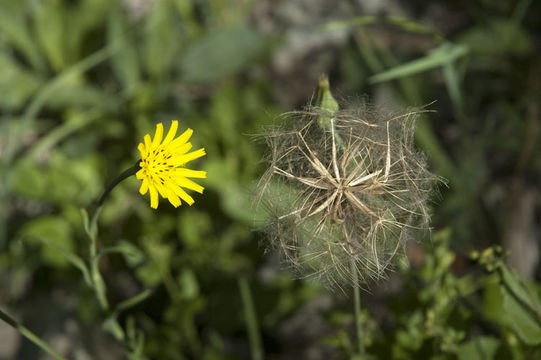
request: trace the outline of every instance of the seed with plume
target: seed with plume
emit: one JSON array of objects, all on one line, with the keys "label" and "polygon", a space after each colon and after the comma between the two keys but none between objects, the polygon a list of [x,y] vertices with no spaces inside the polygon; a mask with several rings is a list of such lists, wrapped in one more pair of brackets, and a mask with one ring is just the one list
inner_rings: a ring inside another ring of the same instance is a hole
[{"label": "seed with plume", "polygon": [[328,284],[340,286],[355,279],[362,283],[384,276],[384,270],[390,266],[395,255],[401,252],[407,239],[416,231],[428,228],[427,200],[437,178],[428,171],[424,155],[414,148],[413,139],[416,118],[423,110],[412,110],[393,114],[361,102],[346,109],[333,112],[316,107],[310,107],[303,111],[286,114],[284,127],[269,129],[263,136],[270,150],[267,160],[270,166],[259,183],[259,199],[273,217],[267,228],[272,246],[278,248],[284,259],[302,275],[314,275],[326,280]]}]

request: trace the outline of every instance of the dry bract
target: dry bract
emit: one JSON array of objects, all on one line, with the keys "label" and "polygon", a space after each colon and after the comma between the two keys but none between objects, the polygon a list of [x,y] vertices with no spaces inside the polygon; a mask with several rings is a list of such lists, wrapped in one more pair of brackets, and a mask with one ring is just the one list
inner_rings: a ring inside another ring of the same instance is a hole
[{"label": "dry bract", "polygon": [[424,155],[414,149],[413,136],[416,118],[422,110],[414,110],[399,114],[390,114],[365,104],[359,104],[352,109],[339,111],[331,116],[326,110],[315,108],[287,114],[284,127],[271,129],[264,136],[270,149],[268,160],[270,166],[259,184],[259,198],[272,215],[272,222],[267,228],[273,246],[278,248],[286,261],[304,275],[314,275],[324,278],[329,284],[338,286],[357,277],[361,283],[381,277],[412,231],[427,228],[429,219],[426,203],[436,177],[427,170]]}]

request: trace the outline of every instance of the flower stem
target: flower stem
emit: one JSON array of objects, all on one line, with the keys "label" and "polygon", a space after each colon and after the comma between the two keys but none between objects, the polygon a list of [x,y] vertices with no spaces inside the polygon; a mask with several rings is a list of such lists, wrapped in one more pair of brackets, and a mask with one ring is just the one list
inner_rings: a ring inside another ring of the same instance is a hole
[{"label": "flower stem", "polygon": [[361,307],[360,292],[360,286],[359,286],[357,269],[353,259],[350,260],[351,267],[351,271],[353,278],[354,307],[354,313],[356,330],[356,334],[358,346],[359,355],[364,355],[365,351],[362,333]]},{"label": "flower stem", "polygon": [[98,200],[96,204],[90,220],[89,221],[85,214],[85,230],[90,240],[89,247],[89,253],[90,257],[89,261],[90,279],[90,285],[94,291],[102,309],[109,312],[109,304],[107,300],[105,284],[99,270],[99,262],[97,238],[98,233],[97,222],[104,202],[114,187],[127,178],[135,174],[140,168],[139,164],[140,160],[139,160],[132,166],[124,171],[108,185]]},{"label": "flower stem", "polygon": [[89,258],[90,271],[91,285],[94,291],[102,309],[106,311],[110,310],[106,295],[105,284],[99,270],[99,261],[97,240],[98,232],[97,223],[99,215],[102,209],[100,204],[94,213],[90,221],[89,228],[85,229],[90,240],[89,249],[90,260]]},{"label": "flower stem", "polygon": [[22,335],[39,347],[50,355],[57,360],[68,360],[58,353],[31,331],[19,323],[17,321],[0,309],[0,319],[4,321],[18,331]]},{"label": "flower stem", "polygon": [[239,276],[238,279],[239,288],[242,300],[244,311],[244,315],[247,327],[252,356],[252,360],[263,360],[263,351],[261,338],[258,326],[256,314],[250,289],[248,282],[245,276]]},{"label": "flower stem", "polygon": [[115,179],[113,180],[105,190],[99,199],[97,203],[97,207],[101,207],[101,206],[115,186],[119,184],[120,182],[133,175],[140,169],[139,162],[142,160],[137,160],[137,162],[131,167],[127,169],[123,172]]}]

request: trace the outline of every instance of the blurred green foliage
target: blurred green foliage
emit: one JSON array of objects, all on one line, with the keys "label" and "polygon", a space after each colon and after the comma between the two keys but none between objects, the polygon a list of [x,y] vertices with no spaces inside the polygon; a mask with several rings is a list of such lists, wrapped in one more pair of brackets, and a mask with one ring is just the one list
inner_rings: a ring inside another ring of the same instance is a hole
[{"label": "blurred green foliage", "polygon": [[[275,99],[295,95],[292,89],[276,86],[272,60],[292,27],[265,33],[257,24],[253,10],[264,1],[172,0],[146,1],[94,0],[9,0],[0,2],[0,268],[1,307],[13,309],[31,330],[42,320],[51,307],[77,322],[81,337],[106,333],[82,347],[93,357],[143,359],[249,359],[250,350],[238,280],[246,277],[250,285],[266,354],[273,358],[306,357],[315,351],[331,358],[355,358],[351,298],[332,292],[309,280],[294,280],[265,249],[264,237],[254,229],[264,221],[265,214],[252,205],[251,192],[262,170],[263,148],[250,139],[266,125],[281,121],[277,115],[286,110]],[[395,285],[372,284],[362,300],[366,358],[425,359],[541,359],[541,291],[538,282],[526,280],[505,264],[505,250],[492,246],[467,260],[468,251],[502,243],[518,190],[534,186],[541,168],[541,151],[537,143],[541,76],[539,2],[474,1],[455,7],[463,22],[451,32],[414,20],[420,1],[410,3],[412,18],[361,16],[330,22],[312,21],[311,32],[346,31],[348,38],[335,52],[330,82],[349,94],[388,92],[396,106],[430,105],[439,114],[426,116],[418,126],[417,139],[436,172],[450,182],[433,205],[435,233],[425,246],[413,244],[412,264],[400,264],[388,282]],[[134,177],[117,186],[107,201],[95,229],[85,228],[80,208],[89,208],[107,184],[137,159],[136,144],[160,122],[167,125],[173,118],[194,129],[193,144],[206,148],[208,156],[198,165],[208,172],[204,194],[196,197],[195,206],[176,209],[164,204],[155,212],[139,194]],[[388,40],[406,34],[415,40],[404,45]],[[23,359],[29,344],[23,343],[13,356]],[[94,235],[98,252],[92,256],[88,240]],[[43,304],[32,299],[61,293]],[[448,1],[436,1],[434,6],[446,9]],[[421,51],[412,45],[418,41],[428,45]],[[79,351],[74,344],[67,355],[72,356]],[[99,296],[104,296],[108,306],[100,306]],[[316,82],[303,86],[315,90]]]}]

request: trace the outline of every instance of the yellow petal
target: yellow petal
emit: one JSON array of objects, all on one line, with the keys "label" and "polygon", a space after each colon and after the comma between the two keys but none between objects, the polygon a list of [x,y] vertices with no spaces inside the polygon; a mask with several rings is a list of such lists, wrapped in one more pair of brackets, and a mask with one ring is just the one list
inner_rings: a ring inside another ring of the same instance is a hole
[{"label": "yellow petal", "polygon": [[173,156],[177,158],[182,155],[186,153],[192,148],[192,144],[189,142],[188,142],[177,147],[169,149],[173,155]]},{"label": "yellow petal", "polygon": [[148,179],[144,178],[143,180],[140,188],[139,191],[141,195],[145,195],[147,192],[149,188],[149,186]]},{"label": "yellow petal", "polygon": [[204,148],[202,148],[195,151],[181,156],[179,160],[174,162],[177,165],[183,165],[193,160],[203,156],[206,155]]},{"label": "yellow petal", "polygon": [[186,178],[182,177],[176,177],[174,180],[177,185],[183,188],[186,188],[201,193],[203,192],[204,187]]},{"label": "yellow petal", "polygon": [[168,199],[170,202],[175,208],[181,205],[181,202],[177,195],[175,193],[173,189],[169,186],[167,187],[166,187],[168,198]]},{"label": "yellow petal", "polygon": [[163,138],[163,125],[162,123],[158,123],[156,126],[156,130],[152,143],[152,148],[155,149],[159,146]]},{"label": "yellow petal", "polygon": [[171,147],[174,148],[179,146],[187,142],[193,133],[193,130],[189,128],[187,130],[182,133],[179,137],[173,140],[170,144]]},{"label": "yellow petal", "polygon": [[165,186],[158,181],[155,182],[155,187],[156,187],[160,195],[161,196],[165,199],[167,199],[167,193],[165,187]]},{"label": "yellow petal", "polygon": [[145,149],[145,145],[143,143],[139,143],[138,145],[138,149],[140,153],[141,159],[144,159],[147,155],[147,153]]},{"label": "yellow petal", "polygon": [[191,205],[194,203],[194,199],[178,186],[172,186],[172,188],[174,191],[174,193],[187,203],[190,205]]},{"label": "yellow petal", "polygon": [[136,178],[140,180],[142,180],[144,177],[144,171],[145,170],[141,169],[136,173]]},{"label": "yellow petal", "polygon": [[171,124],[170,128],[163,142],[163,146],[165,147],[166,146],[172,141],[176,134],[178,127],[178,122],[177,120],[173,120]]},{"label": "yellow petal", "polygon": [[207,172],[205,171],[188,169],[186,168],[177,168],[175,172],[175,175],[184,177],[189,178],[206,178],[207,176]]},{"label": "yellow petal", "polygon": [[151,208],[157,209],[158,208],[159,200],[157,189],[152,185],[149,186],[151,205],[150,203]]},{"label": "yellow petal", "polygon": [[145,157],[149,157],[148,156],[152,149],[151,148],[151,138],[149,134],[146,134],[144,137],[145,148],[146,152]]}]

